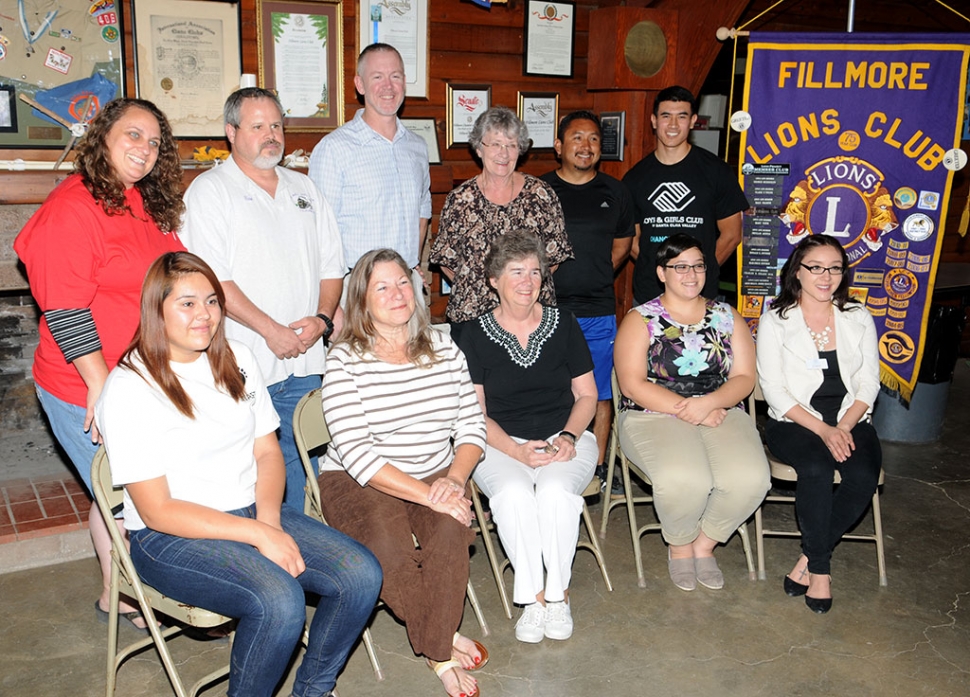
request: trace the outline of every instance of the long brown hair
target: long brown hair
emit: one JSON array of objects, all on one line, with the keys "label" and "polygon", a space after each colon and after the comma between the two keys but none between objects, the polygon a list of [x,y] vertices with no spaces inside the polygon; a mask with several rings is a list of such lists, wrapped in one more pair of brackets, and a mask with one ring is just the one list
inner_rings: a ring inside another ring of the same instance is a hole
[{"label": "long brown hair", "polygon": [[[412,272],[402,257],[393,249],[375,249],[362,256],[347,279],[347,299],[344,314],[344,326],[334,344],[347,344],[351,350],[359,356],[374,350],[377,335],[370,312],[367,307],[367,289],[375,266],[380,263],[389,262],[397,264],[410,280]],[[423,299],[415,294],[415,310],[408,323],[409,337],[407,352],[408,359],[414,364],[431,365],[438,361],[439,357],[433,346],[429,313]]]},{"label": "long brown hair", "polygon": [[130,212],[125,196],[125,188],[111,165],[106,140],[113,126],[130,108],[140,108],[151,114],[158,122],[161,135],[157,160],[151,171],[134,185],[143,197],[145,210],[162,232],[172,232],[178,230],[184,207],[182,200],[182,171],[176,142],[167,118],[152,102],[140,99],[120,98],[110,101],[91,122],[89,129],[76,148],[75,171],[81,174],[85,186],[94,198],[101,204],[107,215],[123,215]]},{"label": "long brown hair", "polygon": [[[180,412],[190,418],[194,418],[193,402],[182,387],[178,377],[171,368],[169,342],[165,329],[163,305],[179,279],[193,273],[202,274],[213,287],[224,318],[225,314],[225,294],[214,272],[200,257],[187,252],[169,252],[159,257],[148,270],[142,290],[139,326],[133,340],[118,363],[145,378],[134,359],[138,359],[153,380]],[[216,386],[223,389],[237,402],[243,399],[245,392],[245,382],[225,335],[224,320],[219,324],[206,352]]]}]

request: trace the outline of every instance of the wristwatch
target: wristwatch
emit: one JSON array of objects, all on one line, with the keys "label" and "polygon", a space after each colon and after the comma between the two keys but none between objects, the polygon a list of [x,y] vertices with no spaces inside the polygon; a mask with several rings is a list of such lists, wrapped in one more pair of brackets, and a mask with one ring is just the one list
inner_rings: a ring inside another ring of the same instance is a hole
[{"label": "wristwatch", "polygon": [[334,325],[332,320],[326,315],[321,313],[317,313],[316,317],[322,320],[325,324],[326,328],[322,336],[324,343],[328,341],[332,335],[334,331]]},{"label": "wristwatch", "polygon": [[575,447],[577,440],[577,436],[569,431],[563,431],[559,432],[558,436],[568,438]]}]

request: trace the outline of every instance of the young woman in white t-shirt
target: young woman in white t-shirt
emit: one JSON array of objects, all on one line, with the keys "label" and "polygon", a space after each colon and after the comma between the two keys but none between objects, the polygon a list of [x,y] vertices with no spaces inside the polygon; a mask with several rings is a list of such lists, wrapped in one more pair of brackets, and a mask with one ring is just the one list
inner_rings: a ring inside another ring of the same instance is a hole
[{"label": "young woman in white t-shirt", "polygon": [[297,673],[293,695],[330,695],[348,654],[371,613],[381,585],[381,568],[365,546],[281,503],[286,473],[275,431],[279,422],[252,354],[244,346],[226,341],[223,326],[225,296],[212,270],[196,255],[180,252],[162,255],[149,269],[142,291],[140,324],[132,344],[109,377],[98,404],[97,415],[108,453],[114,482],[125,486],[125,524],[130,533],[132,558],[141,578],[170,597],[239,619],[232,651],[228,694],[256,697],[273,695],[304,629],[306,591],[321,597],[310,627],[308,651]]}]

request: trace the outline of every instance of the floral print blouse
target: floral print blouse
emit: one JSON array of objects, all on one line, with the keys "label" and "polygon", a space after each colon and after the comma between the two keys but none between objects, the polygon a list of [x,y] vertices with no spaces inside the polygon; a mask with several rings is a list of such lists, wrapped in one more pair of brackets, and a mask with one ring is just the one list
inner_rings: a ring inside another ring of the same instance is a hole
[{"label": "floral print blouse", "polygon": [[[647,379],[684,397],[703,396],[714,391],[727,381],[733,362],[731,340],[734,328],[734,316],[728,304],[707,299],[705,315],[700,322],[690,325],[679,324],[669,314],[658,297],[635,308],[641,315],[650,335],[650,344],[646,355]],[[622,408],[646,411],[627,397],[623,397]]]},{"label": "floral print blouse", "polygon": [[[490,286],[485,271],[485,258],[493,240],[513,230],[526,229],[538,235],[544,242],[549,265],[556,265],[572,257],[572,247],[566,235],[563,214],[557,195],[548,184],[528,174],[524,174],[525,181],[521,192],[507,205],[498,205],[489,201],[480,189],[474,176],[449,193],[441,213],[438,232],[432,243],[430,262],[452,269],[455,274],[446,314],[450,322],[465,322],[476,318],[495,308],[500,303],[497,294]],[[553,306],[557,303],[551,274],[545,279],[539,298],[540,303]]]}]

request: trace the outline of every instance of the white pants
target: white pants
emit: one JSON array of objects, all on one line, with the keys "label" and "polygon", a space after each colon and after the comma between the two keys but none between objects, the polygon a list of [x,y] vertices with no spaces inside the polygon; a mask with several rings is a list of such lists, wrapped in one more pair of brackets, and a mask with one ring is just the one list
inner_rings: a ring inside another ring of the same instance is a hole
[{"label": "white pants", "polygon": [[[473,477],[480,489],[489,497],[492,514],[503,546],[515,571],[513,601],[523,605],[535,602],[538,594],[544,590],[545,600],[555,602],[562,601],[571,579],[571,569],[579,533],[579,520],[584,502],[580,495],[591,481],[598,456],[596,439],[591,432],[585,431],[576,443],[576,455],[572,460],[553,463],[544,467],[532,468],[489,446]],[[543,584],[543,566],[546,570],[546,578]]]}]

